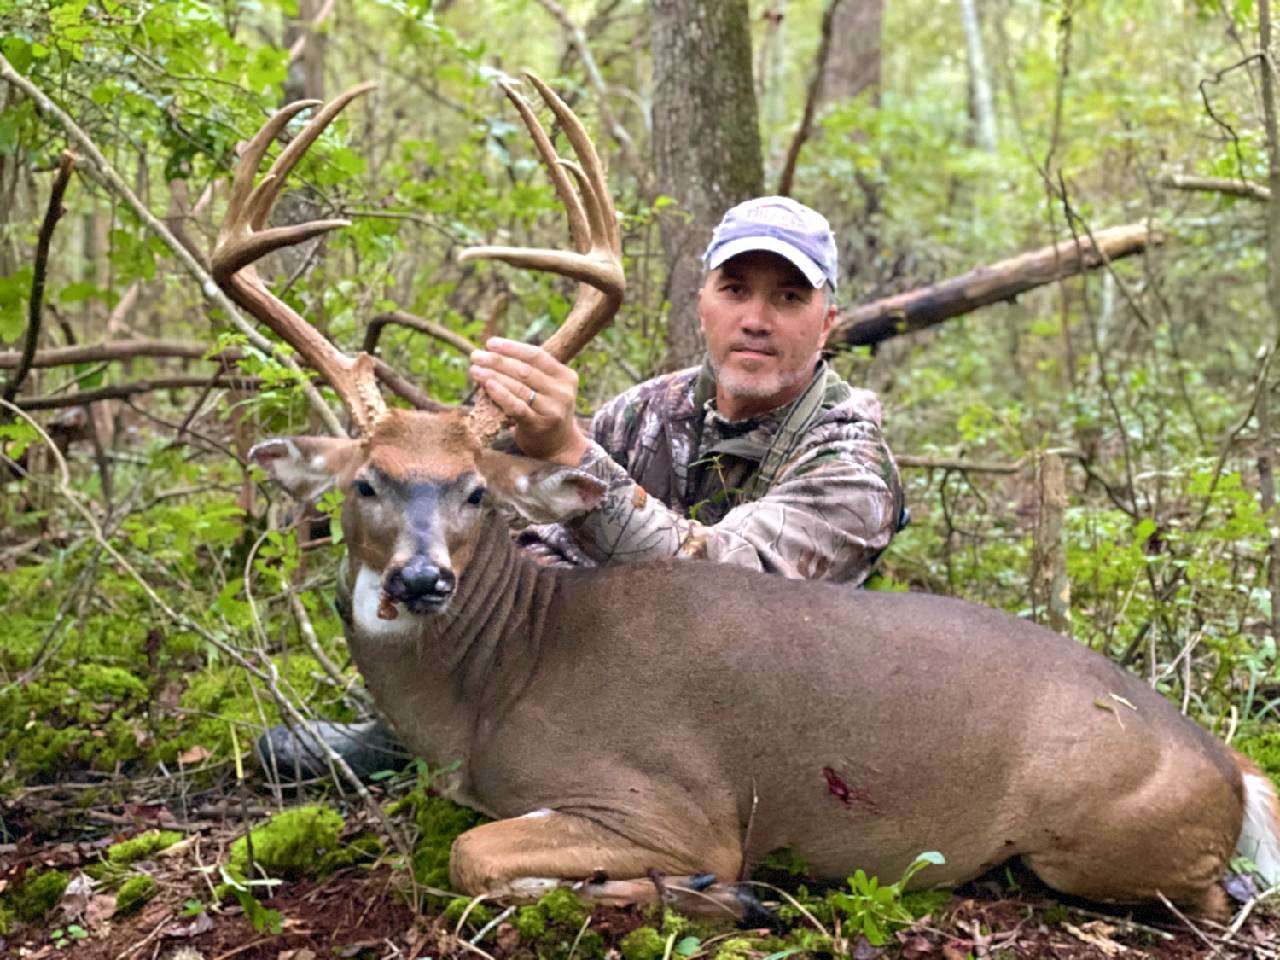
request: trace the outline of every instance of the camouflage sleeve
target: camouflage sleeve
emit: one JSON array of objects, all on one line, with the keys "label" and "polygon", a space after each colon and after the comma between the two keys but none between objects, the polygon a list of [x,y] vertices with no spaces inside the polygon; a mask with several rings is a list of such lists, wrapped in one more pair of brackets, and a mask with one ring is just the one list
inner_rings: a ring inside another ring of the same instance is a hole
[{"label": "camouflage sleeve", "polygon": [[607,483],[608,490],[600,507],[572,523],[576,541],[598,564],[675,557],[706,559],[799,578],[861,583],[895,532],[902,498],[897,468],[876,424],[866,420],[815,424],[769,491],[760,499],[735,507],[717,524],[708,526],[680,516],[646,494],[602,449],[593,445],[580,467]]}]

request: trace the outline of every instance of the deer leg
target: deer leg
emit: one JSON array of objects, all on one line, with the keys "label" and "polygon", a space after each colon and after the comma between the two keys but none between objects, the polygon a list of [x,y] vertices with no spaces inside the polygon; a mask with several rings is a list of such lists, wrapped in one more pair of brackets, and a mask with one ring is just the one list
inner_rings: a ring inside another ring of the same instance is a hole
[{"label": "deer leg", "polygon": [[706,862],[695,864],[641,845],[585,817],[555,811],[493,822],[471,829],[454,840],[449,870],[454,888],[473,896],[484,895],[506,901],[533,901],[555,888],[568,885],[588,903],[607,905],[665,903],[686,913],[757,923],[763,910],[744,886],[716,879],[736,877],[741,864],[741,849],[708,850]]}]

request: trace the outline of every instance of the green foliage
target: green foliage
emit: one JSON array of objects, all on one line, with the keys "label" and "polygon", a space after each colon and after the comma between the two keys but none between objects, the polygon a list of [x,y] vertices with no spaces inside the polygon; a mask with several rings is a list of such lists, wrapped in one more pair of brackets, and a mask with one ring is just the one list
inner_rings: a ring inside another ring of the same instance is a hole
[{"label": "green foliage", "polygon": [[849,892],[834,892],[828,895],[829,902],[847,921],[846,929],[860,932],[874,946],[883,945],[895,928],[908,926],[916,919],[903,899],[905,887],[912,877],[927,866],[945,863],[941,854],[932,851],[920,854],[904,872],[903,876],[895,883],[884,885],[875,877],[869,877],[859,868],[848,880]]},{"label": "green foliage", "polygon": [[[289,809],[274,815],[265,823],[251,830],[247,838],[242,837],[233,842],[230,849],[227,869],[232,876],[243,879],[263,875],[273,878],[293,880],[316,875],[323,859],[337,848],[339,836],[345,824],[342,816],[330,808],[317,805],[310,805]],[[252,869],[250,863],[250,844],[252,848]]]},{"label": "green foliage", "polygon": [[1280,730],[1262,730],[1254,734],[1242,736],[1236,739],[1233,744],[1235,748],[1253,760],[1274,781],[1280,784]]},{"label": "green foliage", "polygon": [[153,877],[144,873],[139,873],[131,876],[123,882],[117,891],[116,898],[116,915],[123,916],[136,912],[158,892],[158,885]]},{"label": "green foliage", "polygon": [[184,835],[175,831],[164,831],[153,829],[144,832],[135,837],[112,845],[104,852],[109,863],[120,865],[127,865],[148,858],[153,854],[169,847],[180,841]]}]

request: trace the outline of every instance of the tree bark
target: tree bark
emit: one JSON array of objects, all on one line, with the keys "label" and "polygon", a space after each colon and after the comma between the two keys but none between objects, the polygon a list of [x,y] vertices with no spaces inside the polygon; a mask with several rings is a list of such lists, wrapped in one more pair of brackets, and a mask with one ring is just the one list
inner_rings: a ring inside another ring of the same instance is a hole
[{"label": "tree bark", "polygon": [[986,60],[984,44],[975,0],[961,0],[960,5],[966,42],[970,79],[970,90],[976,143],[984,152],[994,152],[996,148],[997,134],[991,79]]},{"label": "tree bark", "polygon": [[850,98],[870,89],[873,103],[878,104],[881,79],[881,40],[884,0],[833,0],[831,28],[831,49],[822,69],[822,89],[819,104],[825,106],[837,100]]},{"label": "tree bark", "polygon": [[904,333],[913,332],[994,303],[1010,300],[1026,291],[1143,251],[1149,246],[1164,242],[1160,232],[1141,223],[1095,231],[1098,249],[1085,237],[1078,246],[1071,240],[1040,248],[934,284],[856,307],[841,315],[828,343],[834,348],[872,345]]},{"label": "tree bark", "polygon": [[670,370],[698,362],[703,349],[697,318],[696,296],[701,280],[700,256],[724,210],[763,191],[763,172],[756,100],[752,80],[752,61],[747,0],[704,3],[699,0],[653,0],[651,42],[654,75],[653,156],[658,192],[678,201],[663,214],[660,227],[669,273],[666,296],[670,304],[667,328],[665,366]]}]

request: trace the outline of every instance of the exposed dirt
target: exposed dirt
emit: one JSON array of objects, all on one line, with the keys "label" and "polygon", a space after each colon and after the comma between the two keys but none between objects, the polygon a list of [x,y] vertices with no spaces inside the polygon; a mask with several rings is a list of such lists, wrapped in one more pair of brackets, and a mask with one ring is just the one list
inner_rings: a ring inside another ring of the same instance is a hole
[{"label": "exposed dirt", "polygon": [[[207,907],[217,875],[208,871],[242,829],[231,803],[227,820],[207,819],[180,844],[136,866],[157,879],[157,895],[130,917],[113,916],[115,895],[94,891],[64,896],[59,906],[41,922],[20,926],[0,941],[1,957],[47,958],[65,955],[94,960],[177,958],[184,960],[315,960],[322,958],[530,958],[536,955],[509,923],[496,924],[476,946],[466,942],[475,932],[455,936],[455,925],[440,918],[437,907],[417,913],[410,906],[405,873],[385,864],[345,868],[322,880],[288,883],[260,901],[280,914],[281,930],[275,934],[257,931],[239,906]],[[1111,915],[1049,897],[1032,879],[1015,871],[1017,888],[993,877],[964,887],[946,906],[902,932],[884,949],[871,948],[864,940],[845,940],[843,955],[865,960],[876,957],[964,959],[968,956],[1072,960],[1150,957],[1165,960],[1215,956],[1264,960],[1280,957],[1280,916],[1255,909],[1229,937],[1224,928],[1201,922],[1195,927],[1167,913]],[[65,811],[59,837],[0,846],[0,890],[30,871],[58,868],[73,876],[100,859],[106,846],[170,819],[153,808],[121,817],[117,811]],[[597,910],[590,923],[611,945],[645,921],[635,910]],[[9,829],[34,820],[50,824],[48,801],[42,814],[10,804],[0,810]],[[714,957],[718,941],[747,934],[729,930],[719,938],[704,940],[696,957]],[[100,822],[114,816],[126,822],[105,829]]]}]

